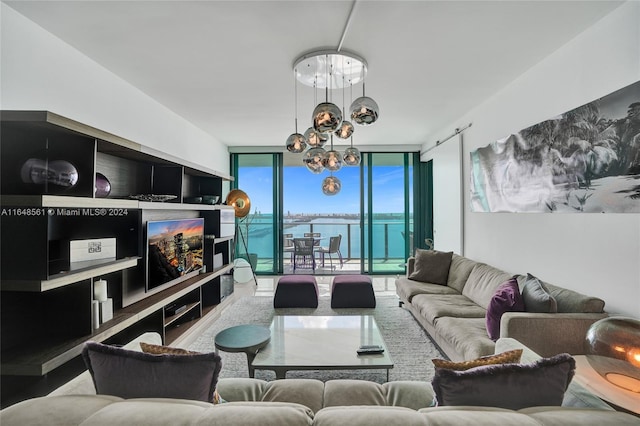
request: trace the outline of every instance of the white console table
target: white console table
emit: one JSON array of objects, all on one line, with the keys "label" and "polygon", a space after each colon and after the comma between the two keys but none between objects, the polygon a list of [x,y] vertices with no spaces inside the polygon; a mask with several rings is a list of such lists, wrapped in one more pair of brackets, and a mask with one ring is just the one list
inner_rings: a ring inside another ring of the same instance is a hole
[{"label": "white console table", "polygon": [[587,359],[585,355],[575,355],[574,358],[576,362],[576,372],[574,380],[591,392],[605,401],[619,407],[634,413],[640,414],[640,393],[630,391],[617,386],[609,382],[593,369]]}]

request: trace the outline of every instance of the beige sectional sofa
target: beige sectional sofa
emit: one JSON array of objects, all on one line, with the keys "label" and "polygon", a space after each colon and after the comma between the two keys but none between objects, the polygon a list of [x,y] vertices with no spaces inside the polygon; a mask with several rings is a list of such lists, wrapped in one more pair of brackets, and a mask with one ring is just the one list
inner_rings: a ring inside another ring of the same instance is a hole
[{"label": "beige sectional sofa", "polygon": [[[417,381],[403,381],[380,384],[365,381],[347,380],[320,381],[311,379],[286,379],[269,382],[245,378],[228,378],[219,380],[217,387],[222,398],[228,402],[216,405],[200,401],[152,398],[125,399],[107,395],[96,395],[89,372],[84,372],[49,395],[24,401],[0,411],[0,424],[7,426],[63,425],[68,426],[118,425],[153,426],[171,425],[280,426],[314,425],[319,426],[394,426],[429,425],[450,426],[467,425],[545,426],[562,425],[599,426],[605,424],[639,426],[640,419],[628,414],[615,411],[575,383],[570,384],[562,407],[534,407],[516,410],[487,407],[464,406],[434,407],[434,393],[430,383]],[[495,349],[502,351],[523,347],[523,363],[539,357],[513,339],[499,339]],[[160,339],[156,333],[147,333],[125,347],[139,350],[139,341],[158,344]]]},{"label": "beige sectional sofa", "polygon": [[[489,338],[486,327],[485,318],[489,304],[497,288],[515,275],[453,253],[445,285],[417,281],[408,278],[414,271],[416,258],[411,256],[407,263],[407,276],[396,278],[396,291],[400,299],[400,304],[408,309],[451,360],[458,361],[473,359],[494,353],[495,342]],[[586,332],[592,323],[606,316],[603,300],[550,284],[544,283],[557,303],[557,313],[507,312],[502,316],[500,324],[500,337],[508,337],[516,339],[542,356],[546,357],[565,352],[575,355],[584,353],[583,343]],[[521,287],[526,276],[517,277]]]}]

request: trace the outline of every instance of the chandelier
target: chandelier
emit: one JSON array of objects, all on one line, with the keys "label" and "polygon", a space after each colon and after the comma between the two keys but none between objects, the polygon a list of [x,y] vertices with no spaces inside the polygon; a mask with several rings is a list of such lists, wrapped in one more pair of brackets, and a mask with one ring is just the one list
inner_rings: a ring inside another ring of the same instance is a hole
[{"label": "chandelier", "polygon": [[[366,96],[364,82],[367,72],[367,65],[364,59],[355,54],[334,50],[321,50],[308,53],[300,57],[294,62],[295,122],[295,131],[287,138],[286,147],[289,152],[302,154],[302,162],[312,174],[320,174],[326,169],[331,175],[322,182],[322,190],[325,195],[336,195],[342,187],[340,179],[332,174],[339,171],[344,166],[359,166],[361,159],[360,151],[353,146],[354,125],[367,126],[376,122],[379,115],[379,107],[373,99]],[[312,113],[310,127],[302,134],[298,132],[298,105],[298,82],[315,90],[324,89],[325,100],[317,104]],[[348,113],[345,109],[345,91],[348,86],[351,94],[353,86],[362,83],[362,95],[351,103]],[[350,142],[350,146],[342,153],[333,149],[333,136]],[[342,109],[330,101],[329,91],[342,90]],[[330,140],[330,151],[323,147]]]}]

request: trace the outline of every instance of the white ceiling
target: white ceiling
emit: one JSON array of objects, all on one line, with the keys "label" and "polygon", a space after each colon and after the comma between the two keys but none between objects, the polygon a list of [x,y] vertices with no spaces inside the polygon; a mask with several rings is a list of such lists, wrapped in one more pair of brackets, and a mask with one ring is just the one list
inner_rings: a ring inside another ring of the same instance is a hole
[{"label": "white ceiling", "polygon": [[[353,3],[346,1],[52,1],[5,1],[13,8],[228,146],[282,146],[294,129],[294,89],[292,64],[304,52],[321,48],[337,48]],[[380,105],[380,118],[373,126],[356,128],[355,145],[414,145],[433,141],[434,134],[476,106],[622,3],[612,1],[358,1],[342,47],[363,56],[370,66],[365,91]],[[309,125],[314,101],[313,89],[298,85],[299,130],[303,132]],[[333,101],[342,107],[342,92],[336,92]]]}]

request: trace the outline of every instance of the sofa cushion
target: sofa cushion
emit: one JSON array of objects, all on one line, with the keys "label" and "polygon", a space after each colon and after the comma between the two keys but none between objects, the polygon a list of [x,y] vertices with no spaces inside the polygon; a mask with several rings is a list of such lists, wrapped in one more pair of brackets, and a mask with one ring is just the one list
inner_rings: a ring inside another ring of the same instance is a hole
[{"label": "sofa cushion", "polygon": [[520,293],[517,280],[515,278],[511,278],[499,286],[491,299],[488,310],[486,312],[486,326],[487,332],[490,338],[495,341],[500,337],[500,322],[502,315],[506,312],[519,312],[524,311],[524,303]]},{"label": "sofa cushion", "polygon": [[453,254],[453,252],[442,252],[434,250],[430,250],[416,249],[414,271],[409,275],[409,279],[417,281],[442,285],[446,285]]},{"label": "sofa cushion", "polygon": [[323,407],[324,391],[324,384],[322,381],[313,379],[289,379],[287,380],[277,380],[268,382],[265,387],[261,400],[269,402],[284,402],[297,403],[305,406],[309,408],[314,412],[318,411]]},{"label": "sofa cushion", "polygon": [[522,295],[526,312],[547,313],[557,313],[557,302],[549,292],[544,284],[537,278],[528,273],[522,291]]},{"label": "sofa cushion", "polygon": [[494,267],[484,264],[477,264],[473,269],[463,289],[462,294],[466,296],[484,309],[488,309],[491,300],[498,286],[511,278],[511,275]]},{"label": "sofa cushion", "polygon": [[413,410],[403,407],[359,406],[349,406],[347,407],[331,407],[325,408],[316,414],[313,420],[313,426],[370,426],[374,425],[397,426],[424,426],[429,425],[423,415]]},{"label": "sofa cushion", "polygon": [[425,283],[417,281],[411,280],[405,277],[400,277],[395,280],[396,292],[401,299],[412,303],[413,296],[420,294],[460,294],[456,290],[450,287],[437,284]]},{"label": "sofa cushion", "polygon": [[115,402],[98,411],[81,425],[124,425],[151,426],[161,424],[170,424],[175,425],[189,423],[206,413],[210,407],[215,407],[210,404],[197,401],[182,399],[156,398],[142,398]]},{"label": "sofa cushion", "polygon": [[10,425],[20,426],[24,425],[33,426],[66,425],[79,425],[98,411],[122,399],[114,396],[102,395],[60,395],[35,398],[25,400],[3,409],[0,413],[0,424],[5,426]]},{"label": "sofa cushion", "polygon": [[168,398],[189,399],[212,402],[221,366],[221,358],[214,353],[187,355],[155,355],[134,351],[90,341],[85,344],[82,353],[85,363],[91,375],[98,394],[105,394],[128,398]]},{"label": "sofa cushion", "polygon": [[472,360],[459,362],[455,362],[447,360],[437,359],[431,359],[436,368],[443,368],[452,370],[461,371],[480,366],[487,365],[510,363],[519,363],[520,361],[523,350],[521,349],[513,349],[515,350],[506,351],[498,354],[482,357]]},{"label": "sofa cushion", "polygon": [[479,263],[477,262],[454,253],[452,259],[448,278],[447,285],[461,293],[473,268]]},{"label": "sofa cushion", "polygon": [[575,372],[575,361],[570,355],[565,353],[548,358],[543,358],[529,364],[502,364],[477,367],[464,371],[459,371],[444,369],[437,369],[432,382],[439,405],[468,405],[497,407],[511,409],[518,409],[535,406],[560,406],[567,388]]},{"label": "sofa cushion", "polygon": [[585,295],[578,292],[560,287],[544,282],[544,284],[557,303],[557,313],[603,313],[604,311],[605,301],[599,298]]},{"label": "sofa cushion", "polygon": [[424,414],[428,425],[447,426],[455,426],[462,425],[475,426],[479,425],[486,426],[541,426],[542,424],[524,414],[515,411],[493,407],[483,407],[475,406],[471,407],[439,406],[438,407],[421,409],[419,412]]},{"label": "sofa cushion", "polygon": [[415,380],[407,380],[403,381],[393,381],[387,382],[382,385],[386,393],[387,406],[397,406],[409,408],[416,410],[426,407],[431,407],[436,405],[436,400],[430,382]]},{"label": "sofa cushion", "polygon": [[486,331],[485,318],[469,318],[441,317],[436,320],[435,325],[435,329],[439,339],[445,340],[455,349],[455,353],[460,355],[460,360],[468,360],[478,358],[482,356],[490,355],[494,353],[495,343],[488,336]]},{"label": "sofa cushion", "polygon": [[351,380],[344,379],[340,380],[330,380],[325,383],[324,392],[324,407],[339,406],[366,405],[386,405],[386,399],[385,390],[380,384],[372,382],[360,380]]},{"label": "sofa cushion", "polygon": [[[311,425],[313,421],[313,414],[309,408],[299,404],[291,403],[267,402],[228,402],[230,403],[212,406],[201,415],[196,418],[192,418],[191,422],[187,421],[172,423],[174,425],[180,424],[200,426],[230,425],[290,426]],[[162,422],[162,424],[171,424]]]},{"label": "sofa cushion", "polygon": [[412,305],[419,310],[421,315],[433,324],[437,318],[444,317],[479,318],[485,318],[486,310],[480,307],[463,295],[427,295],[423,294],[414,296],[412,301]]}]

